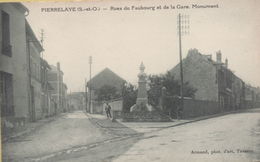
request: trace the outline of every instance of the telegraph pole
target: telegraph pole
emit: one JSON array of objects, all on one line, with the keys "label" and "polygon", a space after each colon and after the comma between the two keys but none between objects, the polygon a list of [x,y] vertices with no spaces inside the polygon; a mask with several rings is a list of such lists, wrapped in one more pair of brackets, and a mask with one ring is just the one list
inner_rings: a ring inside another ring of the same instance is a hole
[{"label": "telegraph pole", "polygon": [[72,94],[71,89],[70,88],[70,92],[69,103],[69,112],[73,110],[71,110],[71,106]]},{"label": "telegraph pole", "polygon": [[85,106],[86,109],[86,112],[88,112],[88,108],[87,110],[88,106],[87,102],[88,104],[87,100],[88,102],[87,95],[87,79],[85,79],[85,85],[84,83],[85,87],[85,93],[84,98],[85,96],[85,100],[86,106],[85,104],[86,108]]},{"label": "telegraph pole", "polygon": [[91,70],[92,60],[92,56],[89,56],[89,64],[90,74],[89,79],[90,77],[89,82],[89,109],[90,113],[92,113],[91,108],[92,110],[91,104],[92,100],[91,97],[92,97],[91,94],[92,96],[91,91],[91,85],[92,87],[91,82]]},{"label": "telegraph pole", "polygon": [[178,19],[177,17],[178,23],[178,28],[179,42],[179,46],[180,68],[181,87],[180,90],[181,102],[180,107],[181,108],[177,109],[177,118],[179,119],[181,115],[180,112],[181,111],[183,111],[184,106],[184,102],[183,87],[184,83],[182,82],[184,82],[183,75],[183,71],[182,54],[182,40],[181,42],[182,35],[189,34],[189,17],[188,15],[184,15],[178,14]]}]

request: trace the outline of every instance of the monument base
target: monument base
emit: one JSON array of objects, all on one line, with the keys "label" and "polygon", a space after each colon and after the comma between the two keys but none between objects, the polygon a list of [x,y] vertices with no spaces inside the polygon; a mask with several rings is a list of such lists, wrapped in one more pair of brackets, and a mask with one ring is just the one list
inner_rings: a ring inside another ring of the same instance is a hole
[{"label": "monument base", "polygon": [[164,114],[159,110],[154,110],[152,111],[135,111],[122,113],[123,122],[167,122],[171,121],[170,117]]}]

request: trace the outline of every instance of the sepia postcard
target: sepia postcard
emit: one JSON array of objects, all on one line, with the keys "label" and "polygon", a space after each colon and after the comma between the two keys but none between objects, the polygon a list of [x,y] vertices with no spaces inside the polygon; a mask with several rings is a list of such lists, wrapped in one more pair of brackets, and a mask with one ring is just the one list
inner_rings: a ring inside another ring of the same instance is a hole
[{"label": "sepia postcard", "polygon": [[166,162],[260,162],[260,13],[260,1],[254,0],[108,0],[76,1],[8,1],[4,2],[0,0],[0,94],[1,116],[1,161],[7,162]]}]

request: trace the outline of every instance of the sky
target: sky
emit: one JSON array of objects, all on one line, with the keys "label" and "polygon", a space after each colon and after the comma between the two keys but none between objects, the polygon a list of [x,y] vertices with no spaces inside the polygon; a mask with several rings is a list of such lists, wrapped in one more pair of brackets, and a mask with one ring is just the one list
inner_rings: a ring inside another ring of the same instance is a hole
[{"label": "sky", "polygon": [[[138,79],[139,67],[142,61],[146,67],[145,72],[148,74],[159,74],[171,69],[179,62],[179,42],[177,32],[177,16],[179,13],[189,15],[190,19],[190,34],[182,37],[182,44],[183,58],[185,58],[189,49],[194,48],[198,49],[201,54],[211,54],[214,61],[216,58],[215,54],[219,49],[222,53],[222,60],[228,59],[229,63],[229,67],[235,74],[246,82],[254,86],[260,86],[260,48],[259,44],[260,38],[260,11],[257,7],[259,6],[260,2],[256,0],[231,0],[227,1],[209,0],[195,0],[179,1],[165,0],[160,2],[153,0],[125,0],[121,1],[117,0],[109,0],[107,1],[77,2],[29,2],[23,3],[30,11],[27,19],[35,33],[39,38],[41,29],[44,29],[44,57],[49,63],[54,65],[59,61],[64,75],[64,80],[68,87],[68,91],[84,91],[84,80],[89,80],[89,56],[93,57],[92,70],[92,77],[107,67],[129,82],[136,84]],[[161,6],[159,5],[190,6],[190,9],[146,10],[123,10],[119,11],[111,10],[111,7],[140,6]],[[42,9],[51,8],[66,8],[64,7],[100,8],[100,11],[52,12],[42,12]],[[209,5],[218,5],[220,8],[202,9],[191,9],[192,4]]]}]

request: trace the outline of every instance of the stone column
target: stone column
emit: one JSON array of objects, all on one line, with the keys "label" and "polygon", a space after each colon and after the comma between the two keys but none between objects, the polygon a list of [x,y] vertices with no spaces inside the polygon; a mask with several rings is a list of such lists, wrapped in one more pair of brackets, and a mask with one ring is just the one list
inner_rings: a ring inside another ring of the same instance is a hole
[{"label": "stone column", "polygon": [[143,61],[140,66],[140,73],[138,75],[139,80],[138,83],[138,91],[136,103],[137,107],[142,106],[146,106],[148,102],[147,94],[146,83],[147,83],[146,79],[147,77],[144,71],[145,69],[145,65],[144,67]]}]

